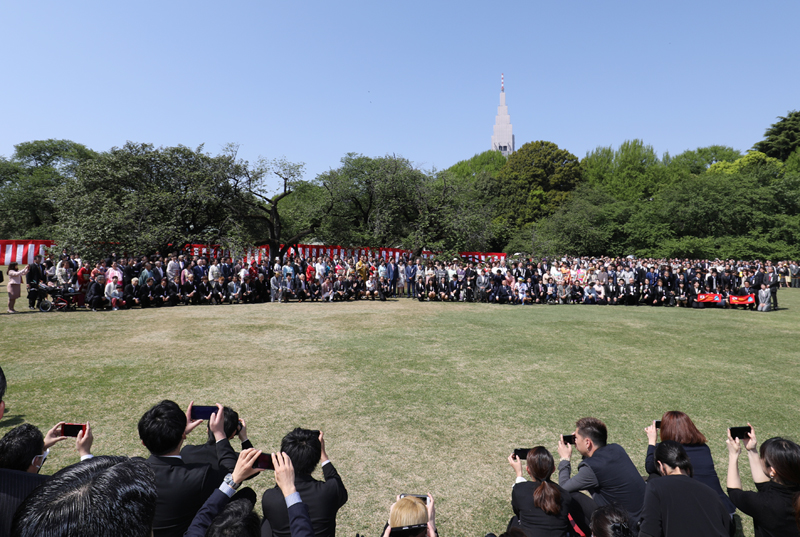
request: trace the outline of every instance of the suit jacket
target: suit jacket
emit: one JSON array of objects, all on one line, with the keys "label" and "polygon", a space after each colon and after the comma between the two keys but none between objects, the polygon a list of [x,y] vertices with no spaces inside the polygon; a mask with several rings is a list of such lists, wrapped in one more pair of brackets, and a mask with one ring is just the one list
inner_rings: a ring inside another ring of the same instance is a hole
[{"label": "suit jacket", "polygon": [[154,537],[182,537],[196,514],[214,490],[220,486],[228,470],[214,470],[208,464],[186,463],[180,458],[151,455],[146,461],[155,473],[158,496],[153,524]]},{"label": "suit jacket", "polygon": [[[213,441],[200,445],[185,445],[181,451],[181,456],[185,463],[192,463],[207,464],[215,470],[222,469],[232,473],[238,459],[238,453],[235,452],[228,439],[217,442]],[[242,443],[242,450],[254,447],[253,444],[248,440]]]},{"label": "suit jacket", "polygon": [[[318,537],[335,537],[336,515],[337,511],[347,502],[348,496],[340,476],[331,462],[322,466],[324,482],[317,481],[309,475],[295,475],[295,486],[303,501],[307,505],[314,533]],[[264,517],[262,525],[262,537],[297,537],[291,530],[290,517],[280,488],[276,487],[266,490],[262,498],[262,506]]]},{"label": "suit jacket", "polygon": [[19,506],[37,486],[47,480],[50,476],[29,473],[16,470],[0,469],[0,537],[8,537],[10,534],[10,530],[14,514]]},{"label": "suit jacket", "polygon": [[36,286],[40,282],[46,282],[45,271],[42,265],[38,265],[34,263],[30,263],[30,268],[27,274],[26,278],[26,282],[32,286]]},{"label": "suit jacket", "polygon": [[97,281],[92,281],[89,285],[86,294],[86,301],[90,302],[96,297],[104,297],[105,295],[104,286],[100,285]]},{"label": "suit jacket", "polygon": [[123,293],[124,299],[127,302],[131,305],[133,304],[133,298],[139,298],[140,292],[140,286],[133,286],[132,284],[128,284],[125,288]]}]

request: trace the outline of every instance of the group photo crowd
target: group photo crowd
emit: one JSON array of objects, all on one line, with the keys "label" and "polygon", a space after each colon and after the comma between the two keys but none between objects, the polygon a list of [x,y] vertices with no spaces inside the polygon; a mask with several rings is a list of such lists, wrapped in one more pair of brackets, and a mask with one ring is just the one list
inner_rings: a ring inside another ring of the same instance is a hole
[{"label": "group photo crowd", "polygon": [[[195,406],[192,401],[185,410],[169,399],[156,403],[142,415],[134,432],[149,453],[148,459],[124,454],[93,456],[94,433],[91,424],[57,423],[44,432],[30,422],[10,429],[0,440],[0,537],[66,536],[197,537],[335,537],[337,513],[357,491],[349,491],[330,457],[324,431],[296,427],[284,436],[278,451],[257,449],[249,439],[246,420],[233,409],[223,405]],[[713,432],[726,442],[728,454],[726,490],[722,489],[706,439],[686,413],[669,410],[657,421],[642,425],[640,458],[648,475],[641,475],[628,452],[616,442],[604,422],[595,417],[579,418],[570,434],[538,439],[543,445],[513,450],[506,461],[497,460],[497,472],[507,472],[512,486],[507,526],[497,531],[504,537],[631,537],[729,537],[736,534],[738,511],[752,518],[756,536],[800,536],[800,445],[777,436],[759,443],[753,425]],[[404,494],[386,500],[387,512],[359,514],[366,524],[384,524],[383,537],[439,537],[432,494]],[[40,473],[51,451],[73,443],[79,461],[46,475]],[[744,451],[756,491],[743,491],[738,462]],[[0,368],[0,419],[5,411],[6,376]],[[266,469],[274,473],[274,487],[270,478],[257,478]],[[263,518],[253,510],[260,499]],[[323,480],[311,476],[319,466]],[[16,407],[26,404],[22,400],[11,403]],[[231,443],[241,444],[238,453]],[[487,537],[496,535],[487,527]]]},{"label": "group photo crowd", "polygon": [[34,263],[21,268],[14,262],[8,266],[9,313],[16,313],[15,303],[25,288],[30,310],[89,308],[94,311],[185,305],[210,305],[276,302],[340,302],[405,298],[428,302],[477,302],[514,305],[567,304],[682,307],[695,309],[736,307],[762,311],[777,310],[779,288],[800,287],[800,263],[794,261],[653,259],[568,257],[538,260],[519,258],[509,262],[505,259],[477,262],[467,259],[444,260],[405,256],[398,259],[368,256],[340,257],[324,256],[308,258],[290,255],[270,261],[228,257],[214,258],[185,254],[126,257],[113,254],[95,263],[65,252],[59,256],[35,256]]}]

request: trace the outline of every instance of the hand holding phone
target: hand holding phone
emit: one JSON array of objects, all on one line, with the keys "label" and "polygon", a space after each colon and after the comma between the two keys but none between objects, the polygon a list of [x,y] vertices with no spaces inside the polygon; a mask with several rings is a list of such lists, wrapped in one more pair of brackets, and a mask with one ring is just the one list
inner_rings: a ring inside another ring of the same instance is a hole
[{"label": "hand holding phone", "polygon": [[570,444],[575,445],[576,442],[574,433],[570,435],[562,435],[563,440],[564,444]]},{"label": "hand holding phone", "polygon": [[729,427],[730,434],[733,439],[737,439],[738,438],[743,440],[747,440],[750,436],[751,428],[750,426],[742,426],[738,427]]},{"label": "hand holding phone", "polygon": [[520,460],[525,461],[527,460],[527,456],[530,450],[529,448],[517,448],[519,449],[515,449],[513,455],[517,457]]},{"label": "hand holding phone", "polygon": [[68,437],[77,437],[80,432],[86,432],[86,424],[68,423],[63,423],[61,427],[61,436]]},{"label": "hand holding phone", "polygon": [[271,453],[261,453],[256,459],[253,464],[253,468],[261,469],[275,470]]},{"label": "hand holding phone", "polygon": [[218,410],[217,406],[206,406],[192,405],[191,412],[190,416],[192,421],[197,420],[206,420],[210,419],[211,415],[217,412]]}]

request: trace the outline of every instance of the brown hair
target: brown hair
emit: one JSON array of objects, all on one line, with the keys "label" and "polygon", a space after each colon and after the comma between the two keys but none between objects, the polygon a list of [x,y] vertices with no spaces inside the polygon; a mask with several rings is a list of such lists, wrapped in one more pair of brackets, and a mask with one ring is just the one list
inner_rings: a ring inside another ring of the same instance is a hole
[{"label": "brown hair", "polygon": [[604,423],[599,419],[591,417],[586,417],[579,419],[576,423],[576,427],[578,431],[582,436],[590,438],[595,446],[599,448],[605,446],[607,443],[607,429]]},{"label": "brown hair", "polygon": [[698,430],[687,414],[679,411],[668,411],[662,416],[661,425],[661,441],[672,440],[684,445],[701,444],[706,444],[707,440],[705,436]]},{"label": "brown hair", "polygon": [[550,477],[555,470],[554,460],[550,452],[542,446],[537,446],[529,451],[527,457],[527,467],[531,477],[540,482],[533,494],[534,505],[546,513],[552,515],[558,515],[561,511],[561,494],[558,488],[550,481]]}]

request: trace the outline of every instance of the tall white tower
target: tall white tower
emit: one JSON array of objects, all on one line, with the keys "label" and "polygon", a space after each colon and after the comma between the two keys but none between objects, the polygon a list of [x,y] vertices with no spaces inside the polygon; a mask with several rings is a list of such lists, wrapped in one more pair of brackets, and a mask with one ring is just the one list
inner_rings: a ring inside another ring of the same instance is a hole
[{"label": "tall white tower", "polygon": [[506,103],[504,89],[504,76],[501,72],[501,85],[500,100],[492,137],[492,150],[500,151],[504,156],[508,156],[515,151],[515,141]]}]

